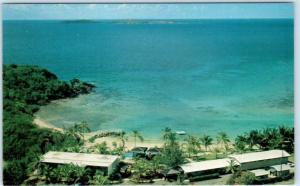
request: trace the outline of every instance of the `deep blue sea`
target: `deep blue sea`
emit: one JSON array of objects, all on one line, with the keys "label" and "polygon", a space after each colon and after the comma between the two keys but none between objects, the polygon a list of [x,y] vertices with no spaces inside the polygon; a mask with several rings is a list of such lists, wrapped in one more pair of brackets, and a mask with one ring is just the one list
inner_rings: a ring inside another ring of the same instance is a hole
[{"label": "deep blue sea", "polygon": [[163,128],[170,127],[174,130],[183,130],[190,134],[196,135],[207,134],[213,135],[222,130],[233,136],[254,129],[259,129],[281,125],[293,126],[294,120],[293,67],[294,63],[293,36],[293,20],[283,19],[260,20],[184,20],[131,22],[121,21],[4,21],[3,34],[4,64],[32,64],[46,68],[58,75],[62,80],[68,80],[76,78],[93,83],[98,87],[94,93],[76,98],[55,102],[41,108],[37,115],[43,119],[57,126],[69,126],[76,122],[87,121],[93,130],[103,129],[108,130],[122,129],[126,131],[137,129],[147,138],[158,138]]}]

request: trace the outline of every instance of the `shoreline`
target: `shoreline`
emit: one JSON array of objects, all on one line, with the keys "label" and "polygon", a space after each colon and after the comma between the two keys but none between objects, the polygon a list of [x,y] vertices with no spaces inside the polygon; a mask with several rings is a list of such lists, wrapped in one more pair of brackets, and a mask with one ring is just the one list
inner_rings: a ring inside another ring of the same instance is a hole
[{"label": "shoreline", "polygon": [[[111,148],[113,148],[112,142],[118,142],[116,143],[121,144],[121,140],[116,136],[112,136],[97,138],[93,143],[89,142],[89,140],[88,139],[97,134],[101,133],[101,131],[92,131],[94,132],[84,133],[85,144],[83,145],[86,147],[90,147],[96,144],[100,144],[101,143],[106,142],[107,146]],[[163,140],[146,139],[142,142],[138,140],[136,142],[136,146],[133,137],[129,136],[128,135],[128,139],[125,144],[127,150],[129,150],[135,147],[135,146],[152,147],[161,147],[163,144]],[[34,118],[33,123],[37,126],[41,128],[45,128],[56,131],[63,132],[63,129],[56,126],[44,120],[37,116],[34,116]]]},{"label": "shoreline", "polygon": [[[95,131],[83,134],[85,140],[84,147],[88,148],[101,143],[105,142],[109,148],[114,148],[113,143],[114,142],[116,142],[119,146],[122,143],[118,136],[111,136],[96,138],[94,142],[89,142],[89,140],[87,140],[97,134],[101,133],[102,131],[98,130],[100,131]],[[125,143],[125,148],[126,150],[130,150],[135,147],[137,146],[150,148],[151,147],[162,147],[164,143],[165,142],[161,139],[145,139],[142,142],[138,140],[136,140],[136,144],[134,139],[130,134],[126,136],[128,137],[128,139]],[[35,117],[33,121],[34,124],[41,128],[45,128],[56,131],[63,132],[64,130],[44,120],[37,116],[33,116]],[[208,152],[212,152],[214,148],[219,148],[221,150],[222,146],[221,144],[214,143],[208,147]],[[184,142],[185,141],[181,140],[179,142],[181,146]],[[230,145],[228,146],[232,146],[234,142],[232,142],[228,144]],[[204,145],[201,145],[201,148],[204,149]]]},{"label": "shoreline", "polygon": [[55,126],[52,124],[46,121],[41,119],[40,117],[34,116],[34,118],[33,123],[37,125],[37,126],[41,128],[45,128],[61,132],[63,132],[63,129]]}]

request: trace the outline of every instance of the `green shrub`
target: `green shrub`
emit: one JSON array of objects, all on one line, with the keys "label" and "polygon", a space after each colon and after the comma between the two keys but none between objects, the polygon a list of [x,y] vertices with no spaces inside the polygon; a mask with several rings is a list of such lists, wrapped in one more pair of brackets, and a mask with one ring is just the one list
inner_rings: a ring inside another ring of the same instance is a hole
[{"label": "green shrub", "polygon": [[234,173],[229,179],[228,181],[227,179],[227,184],[230,185],[250,185],[254,183],[255,179],[255,175],[252,173],[248,171],[238,171]]},{"label": "green shrub", "polygon": [[44,166],[41,171],[41,175],[46,177],[47,181],[50,183],[59,183],[68,184],[83,183],[86,177],[87,177],[85,168],[72,164],[68,164],[66,165],[58,165],[58,166],[54,168],[50,168],[49,166]]},{"label": "green shrub", "polygon": [[95,135],[91,137],[90,136],[89,141],[90,143],[94,143],[97,138],[97,136]]},{"label": "green shrub", "polygon": [[88,183],[92,185],[107,185],[109,184],[109,180],[107,176],[104,176],[103,172],[99,171],[96,171],[95,175],[90,178]]}]

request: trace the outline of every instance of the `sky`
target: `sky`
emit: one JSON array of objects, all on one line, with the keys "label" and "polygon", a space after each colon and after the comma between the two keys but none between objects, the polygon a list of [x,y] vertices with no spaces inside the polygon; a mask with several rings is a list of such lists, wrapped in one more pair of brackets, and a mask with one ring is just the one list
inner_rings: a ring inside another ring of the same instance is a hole
[{"label": "sky", "polygon": [[293,18],[293,3],[200,3],[196,4],[3,4],[3,20],[26,20],[49,19],[65,19],[69,20],[76,19],[226,19],[233,18],[231,19],[268,18]]}]

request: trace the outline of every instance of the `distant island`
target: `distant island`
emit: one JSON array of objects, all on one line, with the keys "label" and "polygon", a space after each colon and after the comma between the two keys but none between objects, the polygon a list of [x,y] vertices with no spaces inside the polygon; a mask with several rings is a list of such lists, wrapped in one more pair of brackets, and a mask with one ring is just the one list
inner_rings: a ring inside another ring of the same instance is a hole
[{"label": "distant island", "polygon": [[76,19],[74,20],[64,20],[61,22],[68,23],[108,23],[125,24],[173,24],[179,22],[183,21],[181,20],[162,20],[158,19],[148,20],[139,19],[141,20],[131,19],[125,19],[107,20],[89,19]]},{"label": "distant island", "polygon": [[78,19],[74,20],[64,20],[61,22],[68,23],[88,23],[99,22],[99,20],[87,19]]}]

